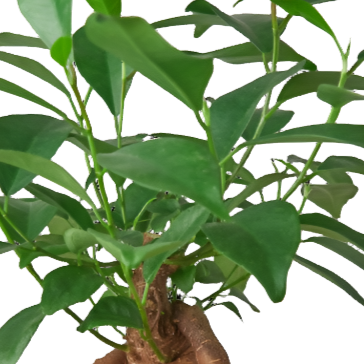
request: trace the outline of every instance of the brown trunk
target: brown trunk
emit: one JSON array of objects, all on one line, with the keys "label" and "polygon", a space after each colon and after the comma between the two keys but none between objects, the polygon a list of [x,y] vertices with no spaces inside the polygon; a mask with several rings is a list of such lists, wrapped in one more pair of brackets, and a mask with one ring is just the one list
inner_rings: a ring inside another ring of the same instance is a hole
[{"label": "brown trunk", "polygon": [[[153,338],[161,351],[170,360],[170,364],[230,364],[227,354],[217,339],[212,330],[207,318],[202,310],[197,306],[190,306],[180,301],[172,303],[168,300],[166,283],[168,278],[178,267],[163,265],[149,289],[146,307],[147,315]],[[130,350],[127,354],[118,350],[114,350],[105,357],[97,360],[94,364],[161,364],[149,345],[140,336],[138,330],[130,328],[127,331],[127,340]],[[135,270],[133,278],[139,296],[142,297],[145,285],[142,272],[142,267]]]}]

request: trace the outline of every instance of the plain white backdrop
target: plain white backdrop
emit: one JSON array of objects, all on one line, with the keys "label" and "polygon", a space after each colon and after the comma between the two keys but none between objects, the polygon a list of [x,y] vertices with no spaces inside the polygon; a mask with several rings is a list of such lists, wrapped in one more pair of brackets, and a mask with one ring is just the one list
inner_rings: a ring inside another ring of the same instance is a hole
[{"label": "plain white backdrop", "polygon": [[[263,363],[282,364],[339,364],[343,363],[362,364],[364,360],[363,344],[364,308],[334,285],[294,262],[289,273],[287,294],[283,303],[273,304],[257,281],[252,277],[245,294],[262,310],[260,314],[252,312],[248,306],[236,299],[232,298],[241,311],[244,323],[222,306],[213,308],[206,313],[214,330],[228,352],[232,364],[259,364]],[[124,136],[146,133],[161,132],[189,135],[204,138],[204,134],[187,107],[138,73],[127,97],[124,126]],[[18,364],[90,364],[112,350],[87,333],[82,335],[76,331],[77,323],[62,311],[44,320]],[[19,270],[16,254],[10,253],[0,256],[0,326],[22,309],[39,303],[42,290],[26,270]],[[341,59],[333,41],[328,35],[300,18],[294,17],[282,38],[298,52],[317,64],[319,70],[341,71]],[[364,24],[362,20],[364,4],[361,0],[340,0],[316,6],[333,29],[344,49],[352,41],[350,65],[354,63],[357,55],[364,47]],[[193,39],[193,25],[163,29],[159,32],[178,49],[205,52],[245,42],[244,36],[226,27],[214,27],[199,39]],[[206,96],[218,97],[248,83],[264,74],[263,64],[231,65],[215,60],[215,72],[207,89]],[[326,267],[350,282],[364,296],[364,272],[344,259],[312,243],[299,247],[300,255]],[[257,177],[273,172],[270,158],[285,158],[291,153],[307,159],[314,145],[308,144],[283,144],[256,147],[246,166]],[[188,0],[125,0],[123,14],[140,16],[151,22],[184,14]],[[0,76],[29,90],[72,115],[72,111],[62,93],[32,76],[5,63],[0,63]],[[288,128],[325,122],[330,108],[311,94],[285,103],[283,108],[296,113]],[[88,108],[96,136],[101,139],[114,138],[113,120],[102,100],[93,92]],[[1,2],[0,21],[0,32],[10,32],[27,35],[36,35],[19,12],[16,0]],[[358,195],[344,207],[341,221],[364,234],[364,212],[363,199],[364,176],[351,175],[359,190]],[[63,166],[83,184],[88,176],[82,152],[67,142],[53,159]],[[12,114],[53,114],[38,106],[7,94],[0,92],[0,116]],[[269,0],[245,0],[232,10],[233,0],[210,1],[227,13],[270,13]],[[41,62],[66,83],[63,71],[50,57],[47,50],[19,48],[6,48],[2,50],[36,59]],[[316,159],[322,161],[330,155],[348,155],[364,159],[364,151],[358,147],[334,144],[325,144]],[[344,108],[338,123],[364,124],[363,103],[352,103]],[[85,0],[76,0],[74,6],[73,32],[83,25],[91,10]],[[42,276],[61,265],[46,258],[40,258],[33,263]],[[216,289],[216,285],[204,286],[197,284],[193,293],[203,297]],[[74,305],[74,310],[83,318],[91,307],[86,303]],[[65,193],[63,189],[37,177],[36,182]],[[276,186],[265,188],[266,199],[275,198]],[[304,212],[324,212],[308,201]],[[302,200],[298,190],[289,200],[297,206]],[[99,331],[115,340],[120,340],[113,332],[106,328]],[[278,71],[291,67],[292,63],[279,63]],[[364,75],[364,66],[358,69],[357,74]],[[21,191],[15,197],[24,197],[28,194]],[[86,93],[86,85],[81,82],[82,93]],[[252,196],[251,201],[259,202],[259,196]],[[279,16],[285,16],[284,11],[279,11]],[[289,181],[283,187],[289,187]]]}]

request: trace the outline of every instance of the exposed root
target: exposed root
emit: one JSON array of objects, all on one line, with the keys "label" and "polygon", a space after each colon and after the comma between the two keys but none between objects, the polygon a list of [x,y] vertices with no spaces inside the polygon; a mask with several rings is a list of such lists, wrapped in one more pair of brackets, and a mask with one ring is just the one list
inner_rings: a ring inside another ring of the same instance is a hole
[{"label": "exposed root", "polygon": [[94,364],[128,364],[128,359],[127,361],[126,353],[117,349],[115,349],[104,357],[105,358],[99,359],[97,359]]}]

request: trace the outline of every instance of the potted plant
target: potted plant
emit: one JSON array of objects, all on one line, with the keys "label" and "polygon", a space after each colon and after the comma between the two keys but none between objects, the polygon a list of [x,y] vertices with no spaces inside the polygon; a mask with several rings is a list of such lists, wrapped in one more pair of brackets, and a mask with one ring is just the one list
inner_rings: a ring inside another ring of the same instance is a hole
[{"label": "potted plant", "polygon": [[[229,357],[211,329],[205,311],[219,304],[241,317],[239,310],[229,297],[238,298],[259,312],[243,292],[252,275],[259,281],[273,302],[282,302],[286,293],[287,275],[293,261],[328,279],[363,305],[364,300],[350,284],[334,273],[296,254],[300,243],[312,242],[337,253],[363,269],[364,258],[356,248],[364,247],[364,235],[338,221],[343,207],[359,191],[347,172],[364,174],[364,162],[353,156],[331,156],[322,162],[315,160],[323,142],[343,143],[364,147],[364,125],[335,123],[345,104],[364,98],[353,90],[364,90],[364,78],[354,74],[364,59],[361,52],[354,64],[348,64],[350,45],[343,49],[334,32],[314,6],[324,0],[272,0],[270,15],[250,14],[228,15],[207,1],[195,0],[186,7],[187,15],[150,24],[140,17],[122,17],[121,0],[86,0],[95,11],[75,34],[71,32],[72,0],[18,0],[19,9],[40,38],[8,33],[0,33],[0,45],[44,48],[66,73],[68,86],[40,63],[32,59],[1,51],[0,60],[28,72],[53,86],[66,96],[74,112],[73,117],[29,91],[7,80],[0,79],[0,90],[28,100],[54,112],[58,118],[45,115],[11,115],[0,118],[0,228],[6,239],[0,245],[0,254],[15,252],[20,260],[20,268],[26,268],[44,290],[39,304],[26,308],[7,322],[0,330],[0,363],[15,364],[45,317],[63,310],[79,323],[77,331],[90,333],[114,350],[96,363],[126,364],[191,363],[195,364],[230,363]],[[204,139],[164,133],[123,136],[124,108],[127,94],[138,72],[172,95],[187,107],[206,135]],[[318,71],[315,64],[298,53],[280,38],[294,16],[302,17],[332,38],[342,59],[342,69],[337,72]],[[182,51],[172,46],[158,33],[158,29],[194,23],[196,38],[215,25],[228,26],[248,38],[250,42],[206,53]],[[206,97],[205,90],[212,75],[214,58],[232,64],[263,63],[266,74],[216,99]],[[275,171],[256,179],[244,165],[257,145],[314,141],[315,147],[307,160],[291,154],[286,160],[272,160]],[[331,107],[326,123],[283,130],[293,117],[293,112],[281,108],[285,101],[313,92]],[[66,140],[84,152],[88,172],[83,186],[62,167],[51,160]],[[102,97],[114,119],[115,139],[99,140],[93,131],[94,121],[87,107],[92,92]],[[42,277],[34,269],[32,262],[43,255],[63,264]],[[206,296],[189,296],[195,283],[220,283],[219,289]],[[69,194],[61,193],[31,181],[40,176],[66,189]],[[87,301],[92,303],[92,309],[81,319],[70,306]],[[99,332],[98,327],[110,326],[120,335],[117,343]],[[276,197],[266,201],[262,189],[273,184],[277,185]],[[308,200],[327,213],[302,213]],[[295,207],[290,201],[291,195],[300,188],[303,201]],[[80,78],[89,84],[87,93],[82,96],[79,89]],[[11,197],[24,188],[33,198]],[[278,63],[294,62],[293,67],[280,72]],[[283,87],[275,101],[271,92],[283,82]],[[248,199],[255,194],[261,195],[261,202],[252,204]],[[277,6],[288,12],[285,18],[277,17]],[[95,301],[95,293],[103,286],[105,293]],[[232,186],[246,186],[231,196]],[[113,181],[111,192],[105,183],[105,177]],[[113,258],[106,261],[99,257],[106,252]],[[303,240],[301,231],[313,233]]]}]

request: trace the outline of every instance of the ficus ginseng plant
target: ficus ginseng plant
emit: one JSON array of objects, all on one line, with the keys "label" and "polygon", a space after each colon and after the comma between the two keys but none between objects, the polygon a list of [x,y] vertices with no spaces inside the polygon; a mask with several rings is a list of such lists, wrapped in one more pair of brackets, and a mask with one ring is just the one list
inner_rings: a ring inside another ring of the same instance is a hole
[{"label": "ficus ginseng plant", "polygon": [[[336,124],[341,109],[347,104],[364,97],[352,90],[364,90],[364,77],[353,74],[364,60],[364,52],[360,53],[355,64],[347,64],[351,46],[343,48],[331,28],[313,5],[330,0],[271,0],[271,15],[249,14],[228,15],[207,1],[195,0],[187,6],[185,15],[151,24],[139,17],[123,17],[121,0],[86,0],[94,11],[82,27],[71,34],[72,0],[18,0],[19,9],[40,38],[10,33],[0,33],[0,46],[48,48],[52,57],[64,70],[69,84],[62,83],[51,71],[35,60],[1,51],[0,60],[26,71],[59,90],[70,102],[75,115],[68,115],[56,106],[8,80],[0,79],[0,90],[30,101],[52,111],[56,116],[22,114],[0,117],[0,227],[7,241],[0,242],[0,254],[15,252],[20,260],[20,268],[26,268],[44,290],[39,304],[26,308],[8,321],[0,330],[0,364],[16,364],[41,322],[62,309],[79,323],[78,332],[88,332],[115,350],[95,363],[126,364],[189,363],[193,364],[230,363],[228,355],[213,333],[204,312],[220,304],[241,317],[237,306],[228,300],[230,296],[237,297],[258,311],[244,293],[249,277],[255,276],[273,302],[281,302],[285,298],[287,275],[293,261],[326,278],[364,306],[364,300],[350,284],[334,273],[295,254],[301,243],[313,242],[338,254],[364,269],[364,256],[355,248],[364,249],[364,235],[338,221],[343,207],[358,191],[348,173],[364,174],[364,161],[352,156],[331,156],[322,162],[314,160],[323,142],[344,143],[364,147],[364,125]],[[181,101],[207,135],[205,139],[166,134],[123,136],[124,105],[134,77],[138,72]],[[299,16],[322,30],[336,44],[343,68],[336,72],[318,71],[316,65],[281,40],[291,19]],[[230,27],[248,38],[249,42],[206,53],[177,50],[158,33],[159,28],[195,24],[195,37],[200,37],[211,27],[218,25]],[[206,97],[205,90],[213,73],[214,58],[232,64],[261,62],[267,74],[216,99]],[[273,160],[275,171],[256,179],[244,166],[254,148],[262,144],[316,142],[308,161],[292,154],[285,160]],[[308,93],[317,93],[317,97],[332,107],[326,123],[282,130],[287,126],[295,113],[280,108],[285,102]],[[88,171],[82,185],[62,167],[50,160],[66,140],[84,152]],[[101,140],[93,133],[92,124],[108,120],[94,120],[87,107],[92,92],[102,98],[115,120],[115,139]],[[42,255],[65,264],[41,278],[31,262]],[[196,282],[205,284],[220,283],[220,289],[206,297],[187,296]],[[40,176],[68,190],[69,196],[32,182],[35,176]],[[90,300],[94,307],[81,319],[69,306]],[[120,336],[116,343],[98,332],[101,326],[112,326]],[[263,189],[272,184],[278,184],[276,199],[264,201]],[[307,199],[328,213],[303,213]],[[290,197],[298,189],[302,190],[302,202],[298,207],[290,203]],[[245,186],[241,192],[230,198],[223,197],[236,184]],[[80,95],[78,81],[82,78],[90,85],[87,94]],[[25,199],[11,197],[23,188],[34,197]],[[106,174],[113,180],[113,191],[108,191],[104,182]],[[279,70],[279,62],[293,62],[294,66],[284,71]],[[262,202],[255,205],[248,200],[253,194],[260,194]],[[101,249],[114,257],[106,262],[99,259]],[[276,100],[272,96],[273,89],[285,83]],[[277,17],[278,6],[287,12],[285,19]],[[98,301],[94,295],[102,286],[105,292]],[[313,233],[312,237],[302,240],[301,231]],[[283,188],[282,180],[291,181],[288,189]],[[116,191],[118,197],[115,202],[108,197]],[[193,307],[183,301],[194,298]],[[263,108],[256,108],[261,100],[265,100]]]}]

